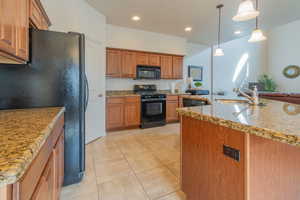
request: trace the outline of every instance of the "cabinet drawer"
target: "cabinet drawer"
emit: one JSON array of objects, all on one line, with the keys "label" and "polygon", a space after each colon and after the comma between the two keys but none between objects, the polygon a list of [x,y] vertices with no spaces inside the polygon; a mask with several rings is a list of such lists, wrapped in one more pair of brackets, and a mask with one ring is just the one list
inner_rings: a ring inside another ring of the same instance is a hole
[{"label": "cabinet drawer", "polygon": [[125,103],[139,103],[141,101],[140,96],[135,96],[131,97],[125,97]]},{"label": "cabinet drawer", "polygon": [[110,104],[117,104],[124,103],[124,98],[122,97],[107,97],[107,103]]},{"label": "cabinet drawer", "polygon": [[178,95],[167,95],[167,101],[178,101],[179,99]]}]

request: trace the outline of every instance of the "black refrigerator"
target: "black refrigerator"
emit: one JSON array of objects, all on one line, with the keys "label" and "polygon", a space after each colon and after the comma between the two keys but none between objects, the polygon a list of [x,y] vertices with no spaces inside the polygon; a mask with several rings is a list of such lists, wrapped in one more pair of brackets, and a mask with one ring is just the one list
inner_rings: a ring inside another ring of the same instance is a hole
[{"label": "black refrigerator", "polygon": [[85,113],[88,101],[88,84],[85,72],[85,39],[83,34],[75,33],[64,33],[48,31],[34,30],[30,30],[30,61],[26,64],[22,65],[0,64],[0,109],[13,109],[28,108],[51,107],[60,107],[64,106],[66,108],[65,117],[65,170],[64,185],[69,185],[75,183],[80,182],[84,174],[85,168]]}]

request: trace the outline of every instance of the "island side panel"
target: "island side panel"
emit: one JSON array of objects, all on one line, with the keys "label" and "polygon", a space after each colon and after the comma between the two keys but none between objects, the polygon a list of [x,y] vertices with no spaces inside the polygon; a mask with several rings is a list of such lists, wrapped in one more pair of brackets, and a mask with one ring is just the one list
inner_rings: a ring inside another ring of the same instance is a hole
[{"label": "island side panel", "polygon": [[12,200],[12,185],[6,185],[8,186],[0,187],[0,200]]},{"label": "island side panel", "polygon": [[[197,120],[190,117],[182,116],[182,189],[185,193],[188,200],[197,200],[201,199],[212,200],[228,199],[233,200],[243,200],[245,197],[245,134],[223,127],[214,124],[206,121]],[[240,162],[236,161],[228,157],[223,154],[223,145],[227,145],[240,151]]]},{"label": "island side panel", "polygon": [[283,143],[274,141],[253,135],[250,136],[250,141],[249,180],[249,190],[250,200],[300,200],[300,148]]}]

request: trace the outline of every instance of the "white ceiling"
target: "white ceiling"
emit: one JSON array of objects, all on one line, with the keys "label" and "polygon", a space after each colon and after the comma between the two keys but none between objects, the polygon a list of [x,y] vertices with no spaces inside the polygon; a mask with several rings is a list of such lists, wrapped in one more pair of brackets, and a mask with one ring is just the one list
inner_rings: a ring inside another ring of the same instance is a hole
[{"label": "white ceiling", "polygon": [[[155,32],[168,34],[185,37],[191,42],[199,43],[208,45],[217,43],[217,14],[216,5],[221,3],[224,4],[223,13],[222,36],[222,43],[249,34],[256,24],[254,20],[248,22],[240,23],[233,22],[231,19],[236,13],[239,3],[243,0],[85,0],[107,17],[107,23],[121,26]],[[261,27],[265,30],[288,23],[295,20],[300,19],[300,0],[260,0],[261,13],[260,20]],[[134,14],[141,17],[141,21],[137,22],[132,21],[131,18]],[[183,29],[187,26],[193,27],[192,33],[186,33]],[[234,35],[234,30],[240,30],[244,33],[239,36]]]}]

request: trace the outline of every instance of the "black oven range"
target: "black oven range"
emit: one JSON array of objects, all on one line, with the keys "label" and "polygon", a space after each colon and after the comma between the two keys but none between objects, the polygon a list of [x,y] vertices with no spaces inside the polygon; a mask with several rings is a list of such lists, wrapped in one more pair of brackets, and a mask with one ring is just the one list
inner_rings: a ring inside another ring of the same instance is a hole
[{"label": "black oven range", "polygon": [[164,126],[166,123],[166,94],[162,94],[158,92],[157,93],[157,89],[156,85],[135,85],[134,88],[134,92],[141,95],[141,128],[150,128],[160,126]]}]

